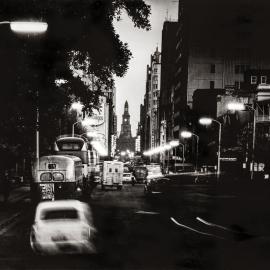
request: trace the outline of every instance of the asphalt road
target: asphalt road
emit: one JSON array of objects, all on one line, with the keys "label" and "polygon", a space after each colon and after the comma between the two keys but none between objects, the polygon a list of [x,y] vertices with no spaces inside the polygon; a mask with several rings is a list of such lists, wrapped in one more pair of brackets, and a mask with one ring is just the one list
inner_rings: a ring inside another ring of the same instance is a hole
[{"label": "asphalt road", "polygon": [[240,188],[216,187],[205,185],[192,185],[182,185],[173,195],[168,197],[146,198],[143,192],[143,185],[126,186],[120,191],[114,189],[102,191],[99,186],[95,189],[89,202],[92,208],[98,233],[96,242],[97,254],[89,256],[38,256],[32,253],[29,244],[29,232],[34,212],[25,190],[14,199],[6,206],[0,204],[0,269],[125,269],[140,269],[144,270],[153,269],[216,269],[270,269],[270,263],[269,253],[270,247],[270,219],[269,200],[267,196],[249,191],[239,193]]}]

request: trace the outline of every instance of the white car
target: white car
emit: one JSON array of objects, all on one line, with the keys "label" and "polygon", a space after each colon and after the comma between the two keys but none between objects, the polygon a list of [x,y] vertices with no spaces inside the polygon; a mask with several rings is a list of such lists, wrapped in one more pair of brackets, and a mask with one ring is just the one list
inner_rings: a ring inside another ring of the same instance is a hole
[{"label": "white car", "polygon": [[57,201],[48,201],[42,202],[37,206],[34,223],[31,229],[30,236],[30,244],[33,251],[40,254],[48,254],[77,253],[94,253],[96,252],[93,239],[96,230],[93,225],[92,215],[90,207],[86,204],[76,200],[59,200]]},{"label": "white car", "polygon": [[136,180],[135,179],[135,178],[131,172],[124,172],[123,175],[123,183],[132,183],[130,184],[134,185]]}]

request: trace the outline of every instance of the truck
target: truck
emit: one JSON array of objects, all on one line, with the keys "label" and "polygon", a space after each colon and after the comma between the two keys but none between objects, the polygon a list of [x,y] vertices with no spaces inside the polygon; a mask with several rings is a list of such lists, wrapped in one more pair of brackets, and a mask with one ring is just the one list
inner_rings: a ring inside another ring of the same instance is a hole
[{"label": "truck", "polygon": [[104,161],[103,168],[103,170],[101,180],[101,187],[104,191],[105,187],[115,187],[119,190],[121,190],[123,185],[123,176],[124,166],[123,162],[117,161]]}]

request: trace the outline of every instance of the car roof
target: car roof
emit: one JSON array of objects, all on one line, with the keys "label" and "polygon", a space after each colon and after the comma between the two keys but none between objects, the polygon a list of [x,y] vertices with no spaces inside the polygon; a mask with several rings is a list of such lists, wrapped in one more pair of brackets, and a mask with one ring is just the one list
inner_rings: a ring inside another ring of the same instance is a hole
[{"label": "car roof", "polygon": [[86,206],[86,204],[76,200],[58,200],[54,201],[48,201],[40,202],[37,207],[37,212],[41,211],[45,209],[63,209],[68,208],[66,209],[72,208],[76,208],[74,209],[80,210],[84,209]]}]

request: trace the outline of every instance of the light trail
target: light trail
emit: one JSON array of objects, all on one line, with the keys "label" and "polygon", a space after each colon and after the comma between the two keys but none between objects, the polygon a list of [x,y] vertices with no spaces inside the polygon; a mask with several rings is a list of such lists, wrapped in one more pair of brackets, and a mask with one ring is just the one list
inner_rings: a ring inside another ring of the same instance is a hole
[{"label": "light trail", "polygon": [[172,217],[170,217],[171,221],[172,221],[178,226],[189,230],[196,233],[206,236],[214,237],[220,239],[225,240],[225,238],[218,236],[216,236],[216,235],[204,232],[194,229],[193,228],[180,223],[177,221]]}]

